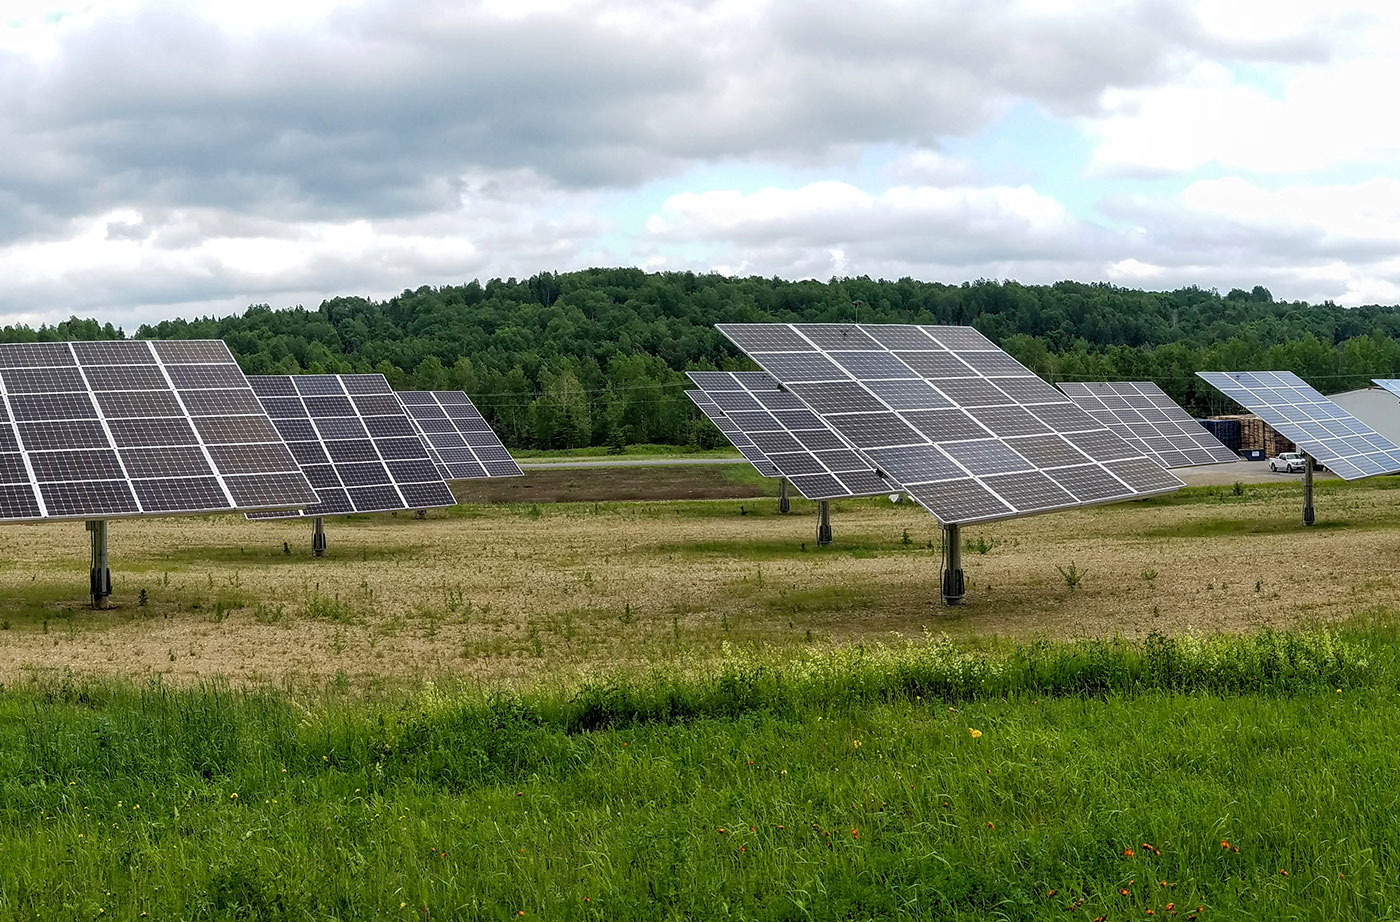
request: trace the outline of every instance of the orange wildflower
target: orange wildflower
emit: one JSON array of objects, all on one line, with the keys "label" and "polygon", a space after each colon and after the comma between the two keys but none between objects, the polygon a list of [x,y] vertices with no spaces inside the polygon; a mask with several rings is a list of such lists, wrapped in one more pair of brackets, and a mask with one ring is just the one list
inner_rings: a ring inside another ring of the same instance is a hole
[{"label": "orange wildflower", "polygon": [[1123,852],[1125,857],[1134,857],[1135,853],[1134,853],[1133,849],[1125,847]]},{"label": "orange wildflower", "polygon": [[1284,869],[1279,869],[1279,874],[1285,877],[1289,875],[1288,871]]}]

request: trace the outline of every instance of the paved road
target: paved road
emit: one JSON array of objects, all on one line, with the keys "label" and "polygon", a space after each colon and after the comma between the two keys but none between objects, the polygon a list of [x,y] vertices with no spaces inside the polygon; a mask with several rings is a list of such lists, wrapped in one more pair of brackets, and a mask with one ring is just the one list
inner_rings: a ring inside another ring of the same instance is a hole
[{"label": "paved road", "polygon": [[653,459],[615,459],[600,458],[557,461],[520,461],[519,466],[524,470],[546,470],[580,468],[643,467],[659,466],[744,464],[749,462],[742,458],[675,458]]},{"label": "paved road", "polygon": [[[1206,465],[1192,468],[1176,469],[1172,472],[1189,485],[1230,485],[1236,482],[1247,483],[1261,483],[1283,481],[1301,481],[1302,473],[1270,473],[1267,462],[1240,461],[1230,463]],[[1335,478],[1329,471],[1316,471],[1314,475],[1317,480]]]}]

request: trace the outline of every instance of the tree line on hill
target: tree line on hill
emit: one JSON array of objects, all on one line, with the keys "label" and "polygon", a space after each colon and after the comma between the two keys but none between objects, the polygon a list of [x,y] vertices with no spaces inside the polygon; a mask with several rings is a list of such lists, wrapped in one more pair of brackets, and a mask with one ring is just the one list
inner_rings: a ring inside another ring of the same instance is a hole
[{"label": "tree line on hill", "polygon": [[[511,448],[551,449],[646,442],[711,446],[724,440],[684,397],[685,370],[753,367],[713,326],[716,322],[888,322],[973,325],[1047,380],[1151,380],[1198,416],[1238,410],[1195,376],[1197,370],[1277,369],[1294,371],[1325,393],[1365,386],[1371,377],[1400,377],[1400,308],[1276,301],[1263,287],[1221,293],[1194,286],[1162,293],[1070,281],[1041,286],[985,280],[955,285],[911,280],[832,279],[829,283],[619,268],[590,270],[407,291],[384,301],[338,296],[313,309],[274,310],[262,304],[223,318],[174,319],[141,326],[134,335],[145,338],[223,338],[248,374],[382,371],[396,389],[457,389],[467,391]],[[109,324],[75,318],[52,326],[4,328],[3,341],[118,338],[125,334]]]}]

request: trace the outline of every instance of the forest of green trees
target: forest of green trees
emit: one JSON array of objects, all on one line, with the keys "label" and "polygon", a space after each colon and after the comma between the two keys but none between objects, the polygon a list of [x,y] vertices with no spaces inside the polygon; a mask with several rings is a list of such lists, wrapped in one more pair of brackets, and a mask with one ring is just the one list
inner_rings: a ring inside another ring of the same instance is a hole
[{"label": "forest of green trees", "polygon": [[[340,297],[312,309],[255,306],[234,317],[169,320],[140,327],[134,335],[147,338],[222,338],[248,373],[380,371],[398,388],[462,389],[469,393],[512,448],[560,448],[645,442],[714,445],[722,439],[684,397],[684,369],[752,367],[712,326],[719,321],[851,321],[974,325],[1048,380],[1152,380],[1198,415],[1237,410],[1193,375],[1200,369],[1282,369],[1294,371],[1326,393],[1362,386],[1372,377],[1400,377],[1400,308],[1375,306],[1355,308],[1276,301],[1263,287],[1221,293],[1194,287],[1161,293],[1071,282],[1039,286],[985,280],[958,285],[852,278],[818,282],[622,269],[599,269],[410,291],[384,301]],[[36,330],[11,326],[0,332],[4,341],[109,338],[125,335],[107,323],[76,319]]]}]

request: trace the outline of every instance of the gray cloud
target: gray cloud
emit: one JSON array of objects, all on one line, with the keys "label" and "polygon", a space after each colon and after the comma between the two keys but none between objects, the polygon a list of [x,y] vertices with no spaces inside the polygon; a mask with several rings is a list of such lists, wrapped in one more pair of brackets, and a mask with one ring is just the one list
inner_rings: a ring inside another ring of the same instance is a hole
[{"label": "gray cloud", "polygon": [[[1170,2],[1144,0],[1070,17],[1035,17],[1005,5],[964,2],[914,5],[873,0],[853,16],[846,5],[788,0],[725,17],[704,5],[588,3],[566,11],[499,19],[476,6],[434,1],[408,7],[384,0],[337,13],[312,32],[236,35],[168,5],[100,19],[66,37],[52,61],[0,56],[0,240],[63,232],[65,219],[111,207],[218,207],[294,221],[422,214],[455,208],[464,171],[528,168],[568,188],[629,187],[701,160],[847,158],[864,145],[899,143],[931,147],[984,125],[1014,98],[1032,98],[1054,111],[1087,112],[1106,87],[1139,85],[1163,78],[1188,50],[1213,43]],[[1322,54],[1319,38],[1295,41],[1294,54]],[[1242,44],[1230,54],[1257,55],[1260,49]]]},{"label": "gray cloud", "polygon": [[[1015,276],[1030,281],[1102,277],[1107,261],[1133,258],[1186,275],[1227,264],[1286,268],[1281,254],[1308,254],[1301,264],[1349,251],[1371,261],[1391,252],[1384,242],[1337,240],[1307,229],[1265,231],[1122,203],[1110,217],[1153,224],[1150,242],[1082,221],[1024,214],[984,197],[937,207],[877,202],[866,210],[796,213],[720,226],[693,215],[669,215],[671,230],[651,234],[605,226],[596,216],[601,196],[698,167],[749,164],[851,165],[872,148],[923,150],[931,156],[894,165],[891,174],[913,186],[964,186],[980,180],[978,165],[934,156],[950,139],[972,135],[1026,99],[1057,115],[1093,116],[1106,89],[1155,86],[1186,71],[1203,56],[1222,61],[1319,62],[1366,22],[1343,18],[1305,35],[1263,41],[1211,34],[1172,0],[1130,0],[1051,18],[1010,4],[873,0],[857,8],[819,0],[778,0],[746,6],[672,0],[581,3],[568,9],[498,17],[477,3],[372,1],[304,29],[231,31],[169,3],[94,18],[60,32],[54,57],[0,54],[0,260],[26,269],[36,243],[69,241],[73,251],[45,256],[53,271],[18,272],[0,292],[0,317],[97,313],[116,322],[151,319],[196,305],[239,307],[255,301],[314,303],[336,293],[390,294],[405,287],[460,282],[477,275],[663,260],[699,269],[719,264],[770,274],[823,277],[838,273],[945,278]],[[273,272],[209,242],[258,241],[298,255]],[[317,241],[328,227],[372,224],[371,241],[339,247]]]}]

